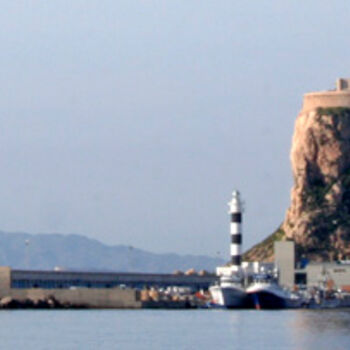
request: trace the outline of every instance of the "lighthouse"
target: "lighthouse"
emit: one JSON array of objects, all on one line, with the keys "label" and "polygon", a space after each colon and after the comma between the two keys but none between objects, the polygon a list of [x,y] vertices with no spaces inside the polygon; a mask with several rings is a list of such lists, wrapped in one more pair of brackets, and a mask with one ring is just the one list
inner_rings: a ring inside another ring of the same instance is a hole
[{"label": "lighthouse", "polygon": [[241,269],[241,255],[242,233],[241,227],[242,225],[242,206],[239,191],[234,190],[232,194],[232,198],[229,203],[229,212],[231,220],[230,224],[231,242],[230,249],[231,257],[232,273],[239,273]]},{"label": "lighthouse", "polygon": [[231,256],[231,268],[223,268],[223,272],[220,277],[220,283],[210,287],[209,290],[213,299],[214,304],[215,304],[229,308],[245,308],[250,302],[245,290],[244,281],[244,275],[241,268],[241,253],[242,233],[241,229],[242,219],[242,204],[240,198],[240,193],[234,190],[232,198],[229,205],[231,242],[230,246]]}]

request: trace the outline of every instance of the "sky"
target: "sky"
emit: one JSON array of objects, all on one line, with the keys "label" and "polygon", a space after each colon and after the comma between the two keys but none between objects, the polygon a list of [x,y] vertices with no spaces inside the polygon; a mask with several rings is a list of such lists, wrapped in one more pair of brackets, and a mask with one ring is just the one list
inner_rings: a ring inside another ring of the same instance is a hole
[{"label": "sky", "polygon": [[283,220],[289,204],[292,181],[289,153],[295,120],[300,110],[303,93],[333,88],[337,77],[350,77],[349,64],[350,50],[348,30],[350,3],[346,1],[307,0],[302,2],[266,0],[256,2],[193,0],[138,0],[32,1],[2,0],[0,6],[0,230],[13,232],[82,234],[109,244],[123,244],[156,252],[170,252],[229,257],[229,227],[228,202],[234,189],[240,190],[245,203],[243,233],[244,249],[248,249],[274,231]]}]

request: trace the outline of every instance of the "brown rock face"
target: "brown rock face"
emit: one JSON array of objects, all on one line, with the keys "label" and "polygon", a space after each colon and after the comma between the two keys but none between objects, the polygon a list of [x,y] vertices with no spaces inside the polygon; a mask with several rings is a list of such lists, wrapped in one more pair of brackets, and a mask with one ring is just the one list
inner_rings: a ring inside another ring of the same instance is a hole
[{"label": "brown rock face", "polygon": [[294,182],[291,194],[291,204],[284,221],[277,231],[245,253],[244,259],[250,261],[258,260],[273,261],[273,242],[277,240],[290,239],[295,241],[298,257],[304,256],[316,261],[323,261],[350,258],[350,108],[336,107],[330,108],[319,108],[306,112],[302,112],[296,120],[291,152],[291,159]]},{"label": "brown rock face", "polygon": [[321,108],[300,114],[296,121],[291,152],[291,160],[294,179],[294,185],[291,195],[291,204],[282,227],[287,239],[292,239],[297,243],[297,252],[315,260],[331,260],[350,256],[350,121],[350,108],[333,107],[331,108]]}]

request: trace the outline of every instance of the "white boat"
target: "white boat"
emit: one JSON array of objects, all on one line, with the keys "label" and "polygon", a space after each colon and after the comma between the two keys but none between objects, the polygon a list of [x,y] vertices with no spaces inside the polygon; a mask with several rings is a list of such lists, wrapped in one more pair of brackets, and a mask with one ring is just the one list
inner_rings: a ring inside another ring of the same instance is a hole
[{"label": "white boat", "polygon": [[255,276],[255,278],[253,282],[246,290],[247,295],[249,296],[250,302],[256,309],[273,309],[296,308],[300,308],[304,306],[305,302],[303,298],[299,295],[288,290],[278,285],[273,277],[269,275],[264,275],[260,274]]},{"label": "white boat", "polygon": [[237,276],[233,275],[234,276],[222,276],[220,280],[220,284],[212,286],[209,288],[212,298],[212,303],[216,306],[228,308],[248,308],[248,299],[247,294],[242,284],[242,279]]}]

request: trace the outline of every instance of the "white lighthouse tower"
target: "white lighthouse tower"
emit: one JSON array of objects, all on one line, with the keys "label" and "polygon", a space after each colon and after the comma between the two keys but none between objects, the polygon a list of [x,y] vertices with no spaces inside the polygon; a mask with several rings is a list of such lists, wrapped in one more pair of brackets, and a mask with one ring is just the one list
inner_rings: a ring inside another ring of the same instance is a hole
[{"label": "white lighthouse tower", "polygon": [[237,274],[241,273],[241,261],[242,229],[242,206],[239,191],[234,190],[232,194],[232,200],[228,203],[229,207],[229,212],[231,220],[230,224],[231,242],[230,249],[231,259],[232,273]]}]

